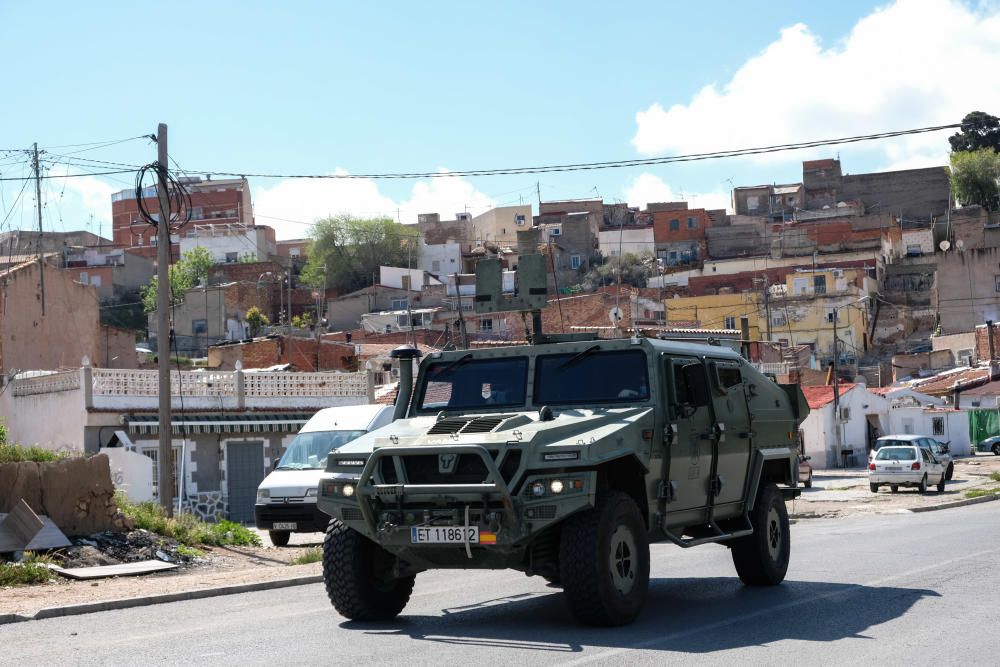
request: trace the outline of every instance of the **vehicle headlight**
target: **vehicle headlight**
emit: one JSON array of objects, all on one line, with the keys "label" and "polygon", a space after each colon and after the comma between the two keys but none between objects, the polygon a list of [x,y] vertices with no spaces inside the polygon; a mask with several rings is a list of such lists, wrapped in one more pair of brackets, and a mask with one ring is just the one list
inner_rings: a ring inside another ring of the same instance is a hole
[{"label": "vehicle headlight", "polygon": [[305,497],[309,498],[310,497],[317,497],[318,493],[318,488],[313,487],[315,488],[309,488],[306,492]]},{"label": "vehicle headlight", "polygon": [[270,489],[257,489],[257,502],[263,502],[267,501],[270,497]]},{"label": "vehicle headlight", "polygon": [[564,485],[562,481],[557,479],[555,479],[550,482],[549,489],[554,494],[560,494],[564,489]]},{"label": "vehicle headlight", "polygon": [[532,494],[533,496],[540,497],[544,495],[546,490],[545,485],[541,482],[534,482],[531,488]]},{"label": "vehicle headlight", "polygon": [[353,484],[348,483],[343,485],[341,492],[344,497],[350,497],[354,496],[355,488]]}]

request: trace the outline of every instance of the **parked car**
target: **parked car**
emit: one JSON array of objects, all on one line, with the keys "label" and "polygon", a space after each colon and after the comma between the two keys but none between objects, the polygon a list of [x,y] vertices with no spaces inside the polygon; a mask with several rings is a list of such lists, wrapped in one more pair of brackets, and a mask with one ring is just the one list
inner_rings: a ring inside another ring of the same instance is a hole
[{"label": "parked car", "polygon": [[976,449],[979,452],[988,452],[992,451],[993,454],[1000,456],[1000,435],[996,435],[982,440],[977,444]]},{"label": "parked car", "polygon": [[919,446],[928,450],[945,468],[945,479],[951,480],[954,472],[953,458],[950,453],[950,442],[942,443],[929,436],[914,434],[900,434],[896,435],[887,435],[877,439],[869,456],[869,462],[873,459],[875,453],[885,446]]},{"label": "parked car", "polygon": [[800,455],[798,463],[798,481],[806,488],[812,488],[813,469],[809,461],[811,460],[811,456]]},{"label": "parked car", "polygon": [[925,493],[929,485],[935,485],[939,494],[945,491],[945,467],[926,448],[915,445],[898,446],[892,445],[880,448],[869,465],[869,478],[871,491],[876,494],[880,487],[888,485],[893,493],[897,492],[900,486],[917,487],[920,493]]}]

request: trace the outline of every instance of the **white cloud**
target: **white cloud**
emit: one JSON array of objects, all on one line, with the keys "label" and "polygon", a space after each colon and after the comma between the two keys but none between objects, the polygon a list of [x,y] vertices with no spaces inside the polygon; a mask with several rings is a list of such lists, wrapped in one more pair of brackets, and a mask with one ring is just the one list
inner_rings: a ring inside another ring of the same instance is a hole
[{"label": "white cloud", "polygon": [[[636,114],[637,129],[632,143],[641,154],[677,154],[759,146],[822,138],[829,138],[958,122],[970,110],[997,111],[1000,107],[1000,88],[993,73],[1000,71],[1000,12],[995,7],[980,11],[950,0],[900,0],[859,20],[844,41],[825,49],[806,25],[797,24],[782,30],[778,39],[743,64],[727,83],[703,87],[687,104],[676,104],[665,110],[659,102]],[[816,149],[825,153],[872,150],[886,169],[945,163],[948,148],[945,131],[859,145]],[[803,151],[755,156],[758,161],[804,159]]]},{"label": "white cloud", "polygon": [[[415,223],[418,213],[440,212],[444,219],[457,212],[467,210],[476,215],[496,205],[492,198],[476,189],[469,181],[458,177],[439,177],[414,182],[408,198],[397,201],[380,192],[377,181],[369,179],[289,179],[280,181],[272,186],[258,186],[254,192],[254,209],[257,223],[274,227],[278,238],[293,238],[307,236],[310,230],[310,226],[288,221],[314,222],[318,219],[343,213],[359,216],[387,216],[405,223]],[[345,170],[337,168],[334,174],[347,174]]]},{"label": "white cloud", "polygon": [[644,208],[648,203],[659,202],[687,201],[691,208],[720,209],[728,209],[730,200],[729,194],[721,190],[705,193],[697,193],[682,191],[676,191],[656,175],[648,173],[642,173],[627,184],[623,189],[624,196],[629,205]]}]

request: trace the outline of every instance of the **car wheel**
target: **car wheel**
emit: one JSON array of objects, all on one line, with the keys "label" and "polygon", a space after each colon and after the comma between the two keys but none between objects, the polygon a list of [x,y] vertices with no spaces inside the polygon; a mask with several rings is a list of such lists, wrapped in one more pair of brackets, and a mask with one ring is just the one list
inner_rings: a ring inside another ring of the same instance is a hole
[{"label": "car wheel", "polygon": [[647,596],[649,572],[649,546],[646,525],[634,500],[624,492],[600,493],[594,508],[576,514],[567,519],[561,533],[559,554],[560,582],[572,613],[580,621],[590,625],[615,626],[629,624],[638,614]]},{"label": "car wheel", "polygon": [[870,489],[872,493],[877,493],[879,489],[879,485],[874,483],[870,483]]},{"label": "car wheel", "polygon": [[898,485],[891,485],[890,488],[891,492],[894,493],[898,493],[899,489]]},{"label": "car wheel", "polygon": [[927,477],[928,476],[924,475],[919,484],[918,489],[919,493],[924,494],[927,492],[928,484]]},{"label": "car wheel", "polygon": [[946,478],[943,474],[937,486],[937,491],[939,494],[945,492],[945,486]]},{"label": "car wheel", "polygon": [[1000,442],[996,443],[992,446],[992,451],[994,455],[1000,456]]},{"label": "car wheel", "polygon": [[397,616],[407,604],[414,585],[415,575],[394,579],[391,574],[395,559],[378,545],[334,518],[328,526],[323,546],[323,576],[328,597],[338,613],[351,620],[363,621],[386,620]]},{"label": "car wheel", "polygon": [[812,488],[813,477],[813,473],[810,471],[809,475],[807,479],[804,483],[804,487],[807,488]]},{"label": "car wheel", "polygon": [[952,463],[949,463],[945,474],[944,479],[948,480],[952,480],[954,472],[954,467]]},{"label": "car wheel", "polygon": [[733,561],[740,580],[746,585],[755,586],[776,585],[782,582],[787,571],[790,553],[789,519],[784,501],[776,486],[772,483],[764,486],[758,494],[755,505],[750,514],[751,523],[754,531],[751,535],[736,539],[731,543]]},{"label": "car wheel", "polygon": [[275,547],[284,547],[288,545],[290,538],[290,531],[275,531],[273,530],[268,532],[270,540]]}]

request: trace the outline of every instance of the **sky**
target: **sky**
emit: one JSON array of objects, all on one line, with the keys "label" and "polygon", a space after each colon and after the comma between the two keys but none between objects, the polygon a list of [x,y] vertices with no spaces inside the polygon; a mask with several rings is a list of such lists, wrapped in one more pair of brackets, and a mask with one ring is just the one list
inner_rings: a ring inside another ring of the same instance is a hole
[{"label": "sky", "polygon": [[[178,2],[23,3],[0,0],[0,41],[6,53],[0,109],[0,151],[0,177],[19,179],[31,174],[24,150],[37,141],[49,176],[106,170],[98,161],[70,167],[65,157],[140,165],[156,159],[156,145],[141,137],[167,122],[173,170],[291,175],[452,171],[635,159],[831,138],[958,122],[968,111],[1000,112],[1000,5],[994,1],[927,0],[810,2],[442,2]],[[947,164],[947,131],[890,140],[721,160],[574,172],[409,180],[311,180],[250,178],[257,224],[274,226],[279,238],[305,238],[313,221],[332,214],[385,215],[410,224],[423,212],[479,214],[491,207],[556,199],[598,197],[642,207],[649,201],[687,200],[691,206],[728,207],[732,186],[801,181],[801,160],[840,156],[845,174]],[[46,179],[42,195],[43,227],[55,231],[85,229],[110,237],[111,193],[134,186],[132,174]],[[36,227],[34,185],[0,180],[0,231]]]}]

